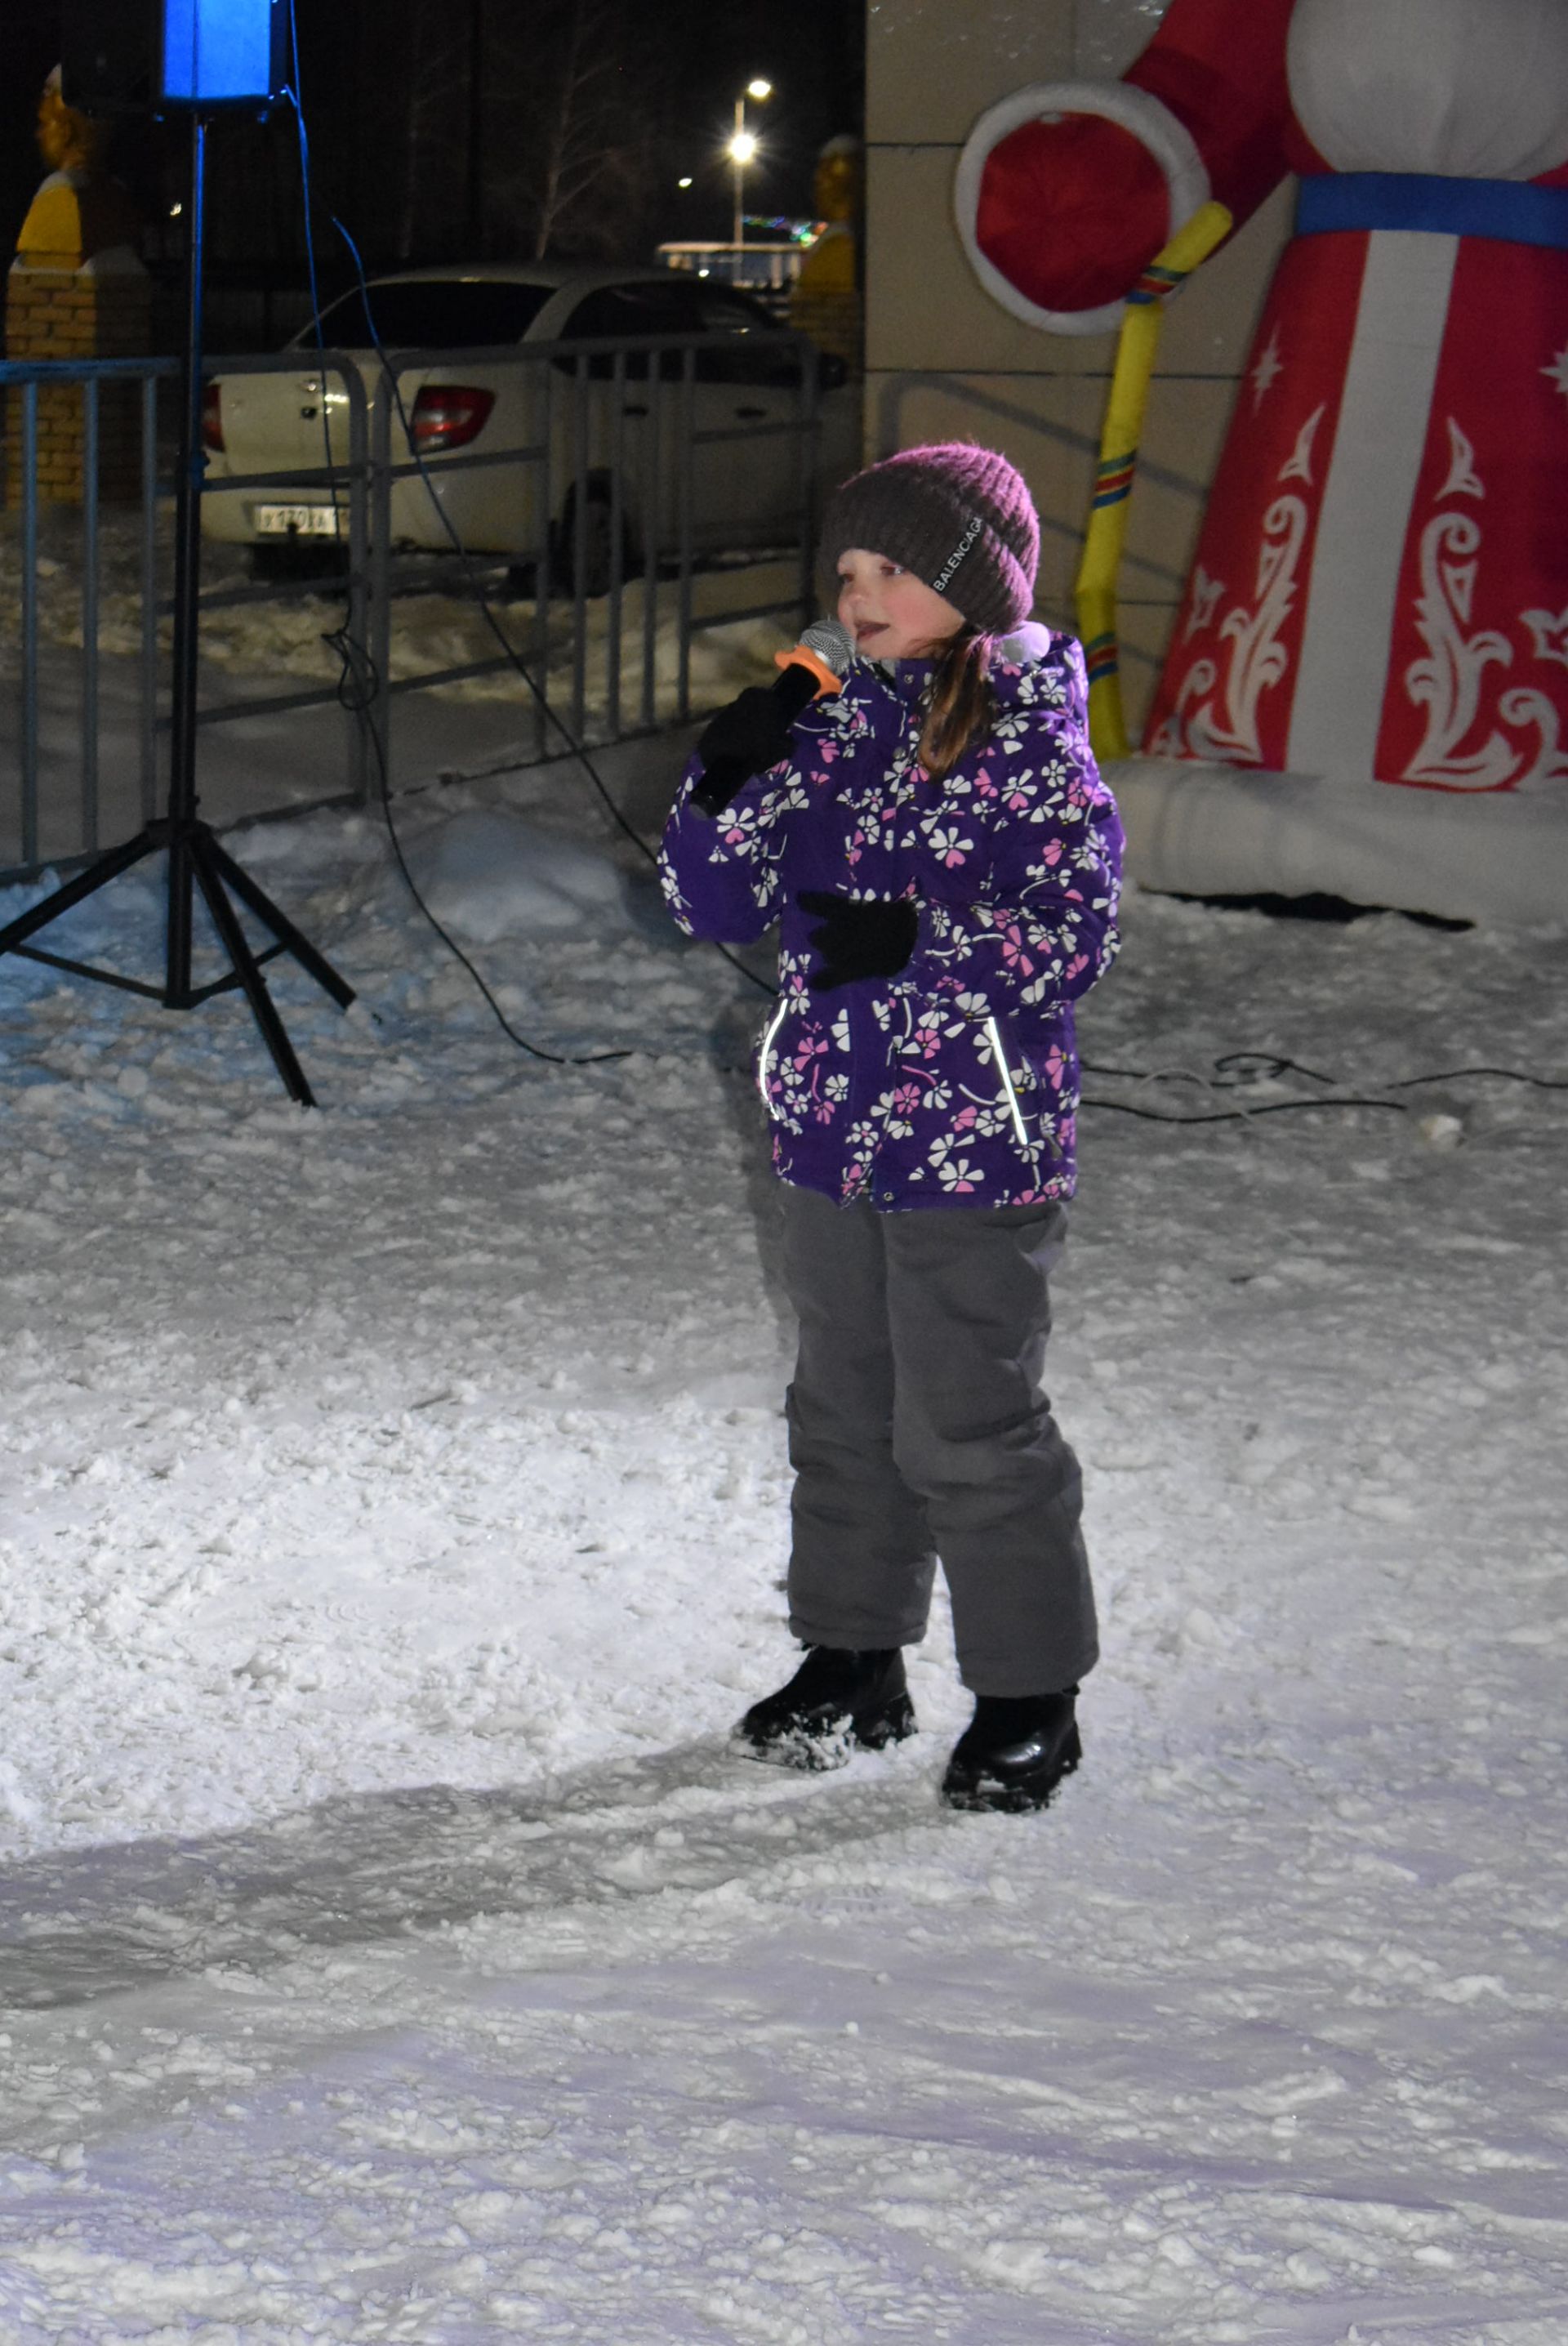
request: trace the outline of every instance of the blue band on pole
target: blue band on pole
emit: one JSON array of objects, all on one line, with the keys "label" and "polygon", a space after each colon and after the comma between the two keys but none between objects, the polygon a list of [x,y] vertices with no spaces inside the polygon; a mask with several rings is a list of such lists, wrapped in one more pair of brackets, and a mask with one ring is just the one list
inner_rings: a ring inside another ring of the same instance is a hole
[{"label": "blue band on pole", "polygon": [[1298,235],[1377,230],[1416,230],[1568,250],[1568,189],[1544,187],[1524,182],[1424,175],[1368,172],[1309,176],[1300,181],[1296,224]]}]

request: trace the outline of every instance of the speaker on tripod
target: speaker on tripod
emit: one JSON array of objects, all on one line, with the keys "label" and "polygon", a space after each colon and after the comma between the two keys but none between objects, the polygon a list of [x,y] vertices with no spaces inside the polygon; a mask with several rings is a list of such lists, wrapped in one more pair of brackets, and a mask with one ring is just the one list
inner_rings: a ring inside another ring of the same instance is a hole
[{"label": "speaker on tripod", "polygon": [[290,14],[287,0],[63,0],[61,14],[62,93],[67,104],[88,114],[124,113],[199,106],[210,110],[228,106],[261,113],[288,85]]},{"label": "speaker on tripod", "polygon": [[[290,1096],[306,1106],[315,1101],[265,981],[264,964],[286,952],[344,1009],[355,999],[351,989],[227,852],[196,811],[197,679],[200,546],[203,259],[206,144],[209,118],[229,111],[265,114],[289,84],[290,0],[64,0],[61,92],[66,103],[90,114],[145,110],[188,114],[191,134],[179,466],[178,481],[168,811],[134,839],[109,851],[0,933],[0,948],[160,1002],[168,1009],[191,1009],[223,991],[242,990]],[[145,857],[159,852],[168,858],[164,983],[157,985],[55,954],[27,940]],[[192,979],[192,908],[199,890],[232,967],[219,979],[197,986]],[[274,941],[260,954],[251,951],[235,904],[245,907]]]}]

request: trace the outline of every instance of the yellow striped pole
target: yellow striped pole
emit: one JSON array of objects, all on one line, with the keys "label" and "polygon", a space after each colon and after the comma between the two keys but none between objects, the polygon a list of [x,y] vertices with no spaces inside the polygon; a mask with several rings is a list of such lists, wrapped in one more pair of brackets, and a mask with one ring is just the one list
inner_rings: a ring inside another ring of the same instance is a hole
[{"label": "yellow striped pole", "polygon": [[1075,607],[1088,669],[1091,742],[1097,759],[1114,759],[1130,754],[1121,697],[1116,610],[1118,576],[1130,497],[1166,301],[1230,231],[1233,216],[1222,204],[1207,202],[1151,261],[1127,297],[1104,423],[1092,505],[1075,585]]}]

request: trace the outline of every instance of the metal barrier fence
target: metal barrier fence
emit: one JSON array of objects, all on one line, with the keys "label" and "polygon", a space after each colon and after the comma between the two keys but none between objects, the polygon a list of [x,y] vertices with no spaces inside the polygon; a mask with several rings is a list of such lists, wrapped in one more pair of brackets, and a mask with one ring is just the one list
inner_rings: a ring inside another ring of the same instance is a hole
[{"label": "metal barrier fence", "polygon": [[156,788],[156,736],[158,728],[156,541],[158,399],[160,382],[178,374],[175,362],[105,361],[40,365],[0,364],[0,382],[9,387],[6,403],[8,500],[16,556],[16,602],[7,616],[14,627],[16,658],[11,705],[15,729],[15,798],[9,822],[0,821],[0,861],[6,844],[18,851],[24,869],[37,864],[40,842],[40,582],[45,574],[40,546],[40,403],[68,384],[81,387],[81,470],[93,487],[79,508],[79,602],[82,641],[95,648],[85,660],[79,687],[78,770],[75,810],[81,853],[99,846],[99,665],[96,654],[99,618],[101,508],[97,494],[101,420],[105,393],[112,386],[126,385],[139,406],[140,463],[135,554],[143,620],[134,723],[137,809],[150,812]]},{"label": "metal barrier fence", "polygon": [[[524,665],[540,688],[491,706],[484,757],[505,737],[523,763],[555,745],[545,700],[577,740],[617,741],[692,714],[692,645],[706,628],[809,610],[821,428],[819,356],[800,337],[784,333],[608,339],[388,354],[383,363],[309,348],[208,363],[214,434],[204,496],[200,789],[212,820],[368,797],[408,731],[411,764],[424,756],[436,722],[430,699]],[[0,794],[0,877],[18,879],[131,836],[157,809],[168,714],[162,624],[171,611],[168,537],[176,362],[0,363],[12,451],[0,565],[15,571],[0,607],[0,745],[14,731],[13,780]],[[108,385],[138,404],[140,464],[136,504],[107,508],[99,495],[98,419]],[[38,476],[39,403],[65,393],[83,402],[81,503],[62,505]],[[483,613],[488,648],[478,657],[442,658],[408,640],[399,617],[433,593],[458,613]],[[343,664],[299,685],[266,681],[267,644],[245,632],[252,615],[280,634],[334,638]],[[332,561],[332,577],[242,576],[244,566],[282,567],[314,545]],[[441,738],[482,730],[473,708],[442,701]],[[744,558],[767,553],[773,564],[751,590]],[[331,628],[312,597],[341,597]]]}]

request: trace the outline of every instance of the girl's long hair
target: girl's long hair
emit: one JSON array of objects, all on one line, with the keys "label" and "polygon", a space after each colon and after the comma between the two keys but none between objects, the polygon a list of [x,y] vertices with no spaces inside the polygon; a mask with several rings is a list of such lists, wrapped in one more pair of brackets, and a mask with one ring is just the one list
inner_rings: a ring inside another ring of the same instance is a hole
[{"label": "girl's long hair", "polygon": [[926,711],[918,752],[922,767],[934,781],[942,781],[994,722],[996,705],[989,677],[993,638],[968,623],[940,649],[928,691]]}]

